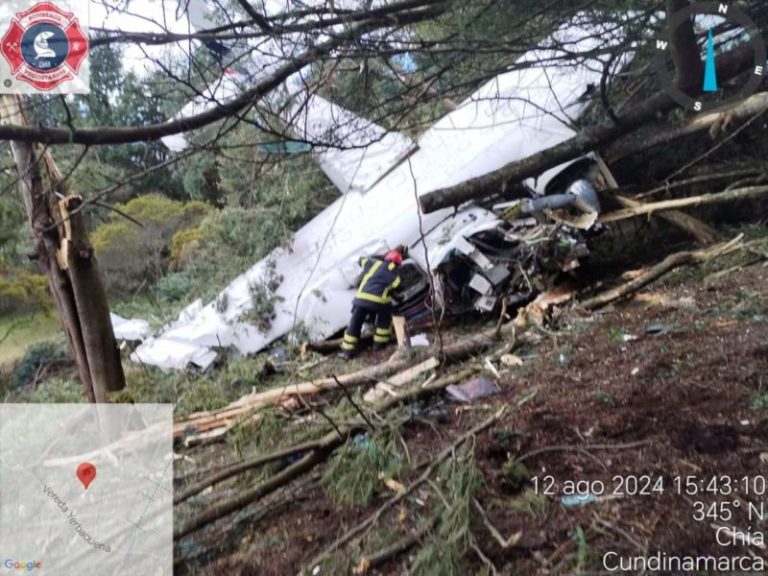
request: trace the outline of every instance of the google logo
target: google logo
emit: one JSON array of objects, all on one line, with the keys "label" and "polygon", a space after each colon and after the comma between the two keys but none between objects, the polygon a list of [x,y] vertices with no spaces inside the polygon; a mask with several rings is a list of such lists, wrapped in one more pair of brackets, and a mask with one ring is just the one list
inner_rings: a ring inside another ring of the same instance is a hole
[{"label": "google logo", "polygon": [[22,570],[29,572],[42,568],[42,563],[38,561],[31,561],[23,562],[15,561],[12,559],[6,559],[3,564],[3,567],[7,569]]}]

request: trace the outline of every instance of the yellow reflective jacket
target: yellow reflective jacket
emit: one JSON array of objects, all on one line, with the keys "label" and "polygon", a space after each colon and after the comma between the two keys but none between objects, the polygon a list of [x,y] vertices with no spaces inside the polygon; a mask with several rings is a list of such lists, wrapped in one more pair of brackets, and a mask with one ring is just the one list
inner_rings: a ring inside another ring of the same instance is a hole
[{"label": "yellow reflective jacket", "polygon": [[359,263],[363,269],[363,276],[355,297],[355,301],[371,302],[377,304],[390,304],[392,293],[401,285],[401,279],[397,271],[398,267],[395,263],[387,262],[377,257],[365,257],[360,259]]}]

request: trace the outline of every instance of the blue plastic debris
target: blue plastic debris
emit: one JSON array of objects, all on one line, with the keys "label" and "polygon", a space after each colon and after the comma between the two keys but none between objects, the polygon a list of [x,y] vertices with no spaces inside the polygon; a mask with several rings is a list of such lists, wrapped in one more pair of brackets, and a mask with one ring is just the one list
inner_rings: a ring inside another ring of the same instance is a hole
[{"label": "blue plastic debris", "polygon": [[565,506],[571,507],[582,506],[589,504],[594,503],[598,501],[598,496],[592,493],[587,493],[585,494],[569,495],[561,497],[561,503]]}]

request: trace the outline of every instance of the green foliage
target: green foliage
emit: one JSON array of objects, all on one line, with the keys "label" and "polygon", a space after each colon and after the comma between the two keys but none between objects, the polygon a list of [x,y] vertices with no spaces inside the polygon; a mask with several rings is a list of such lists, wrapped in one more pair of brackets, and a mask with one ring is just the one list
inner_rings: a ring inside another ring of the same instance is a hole
[{"label": "green foliage", "polygon": [[768,305],[759,292],[738,290],[733,297],[734,306],[733,312],[736,319],[745,321],[763,318],[768,314]]},{"label": "green foliage", "polygon": [[52,343],[40,343],[29,347],[25,355],[16,368],[14,372],[13,384],[16,389],[22,388],[32,383],[38,376],[40,370],[44,367],[66,359],[68,354],[60,347]]},{"label": "green foliage", "polygon": [[52,306],[51,298],[48,291],[48,281],[44,275],[32,273],[25,269],[7,269],[0,265],[0,314],[39,311],[47,312],[51,310]]},{"label": "green foliage", "polygon": [[145,283],[159,279],[169,267],[173,237],[181,230],[195,229],[206,215],[211,214],[211,207],[201,202],[182,203],[157,195],[146,195],[116,206],[119,210],[127,214],[142,224],[143,229],[113,213],[110,222],[97,228],[92,235],[92,240],[108,292],[115,294],[125,294],[135,291]]},{"label": "green foliage", "polygon": [[5,364],[0,364],[0,400],[6,403],[8,394],[10,393],[13,387],[13,369],[11,365]]},{"label": "green foliage", "polygon": [[171,241],[171,257],[172,265],[176,267],[180,267],[189,251],[194,249],[193,243],[199,242],[205,240],[205,231],[199,227],[194,228],[186,228],[175,233]]},{"label": "green foliage", "polygon": [[275,307],[276,303],[285,299],[275,294],[275,292],[283,281],[283,277],[275,273],[273,263],[269,263],[266,275],[264,282],[248,284],[252,302],[252,308],[241,319],[254,325],[261,331],[266,333],[270,329],[271,323],[276,317]]},{"label": "green foliage", "polygon": [[526,489],[520,496],[508,502],[507,506],[510,512],[535,517],[541,517],[546,515],[549,509],[550,502],[547,496],[531,489]]},{"label": "green foliage", "polygon": [[250,451],[257,453],[268,453],[278,449],[285,441],[285,432],[286,419],[278,410],[270,408],[262,411],[257,420],[238,425],[232,432],[232,445],[236,457],[241,458]]},{"label": "green foliage", "polygon": [[29,403],[81,403],[86,401],[81,384],[77,381],[75,381],[56,377],[44,380],[30,395],[28,399]]},{"label": "green foliage", "polygon": [[264,357],[231,358],[218,370],[203,374],[192,371],[164,371],[153,367],[128,363],[124,364],[126,375],[126,389],[110,396],[110,401],[117,403],[171,403],[176,405],[175,414],[182,417],[197,411],[219,408],[241,397],[259,383],[263,386],[263,377],[266,371],[266,362]]},{"label": "green foliage", "polygon": [[[231,206],[208,213],[197,226],[179,229],[171,239],[169,247],[172,273],[156,281],[152,291],[161,304],[179,308],[198,298],[209,300],[215,297],[222,287],[277,247],[288,243],[294,231],[314,216],[337,196],[337,192],[308,156],[293,158],[288,163],[267,165],[258,176],[257,186],[244,187],[243,182],[253,181],[256,159],[251,155],[237,156],[234,152],[217,163],[221,189],[228,198],[237,198],[240,206]],[[266,285],[254,285],[252,292],[255,306],[251,322],[268,330],[277,300],[268,280]],[[230,138],[234,141],[247,141],[248,132],[238,131]],[[217,304],[224,309],[228,302],[221,301]]]},{"label": "green foliage", "polygon": [[[254,209],[232,208],[227,208],[212,215],[204,220],[201,226],[201,245],[207,240],[214,242],[215,246],[209,244],[201,246],[201,250],[215,248],[219,254],[229,254],[234,257],[256,259],[263,257],[273,248],[290,239],[291,235],[280,221],[280,215],[275,211],[265,208]],[[192,255],[198,255],[193,250]]]},{"label": "green foliage", "polygon": [[422,575],[460,576],[465,573],[460,566],[460,561],[471,545],[473,537],[470,526],[472,503],[480,484],[481,476],[476,466],[473,451],[465,449],[463,454],[444,463],[440,468],[438,478],[442,480],[441,486],[433,482],[433,488],[439,491],[439,526],[427,545],[422,548],[416,557],[411,568],[411,573]]},{"label": "green foliage", "polygon": [[751,403],[753,410],[763,410],[768,408],[768,392],[763,391],[756,393],[752,396]]},{"label": "green foliage", "polygon": [[195,156],[194,162],[190,162],[184,171],[183,180],[184,189],[189,198],[203,201],[222,208],[226,201],[226,191],[221,185],[220,164],[216,154],[205,152]]},{"label": "green foliage", "polygon": [[575,562],[576,562],[575,570],[577,574],[583,573],[587,565],[589,549],[585,534],[581,526],[576,526],[572,533],[572,538],[577,542],[577,549]]},{"label": "green foliage", "polygon": [[159,279],[154,286],[154,292],[158,299],[165,303],[172,303],[185,301],[192,290],[194,290],[193,279],[189,274],[183,273],[171,273]]},{"label": "green foliage", "polygon": [[0,364],[11,364],[21,360],[30,346],[44,342],[56,341],[61,339],[62,333],[60,320],[56,314],[36,313],[0,316]]},{"label": "green foliage", "polygon": [[399,475],[402,469],[402,465],[394,434],[387,435],[357,436],[353,441],[346,444],[333,458],[323,478],[323,484],[330,499],[339,504],[354,506],[366,506],[370,504],[383,485],[379,475],[394,479]]},{"label": "green foliage", "polygon": [[178,398],[177,402],[180,413],[189,414],[201,411],[206,411],[218,409],[227,405],[229,401],[224,391],[217,381],[205,378],[199,378],[189,382],[190,385],[183,388]]},{"label": "green foliage", "polygon": [[512,492],[518,492],[522,487],[530,478],[530,474],[527,468],[524,464],[518,462],[513,458],[511,458],[506,461],[502,467],[502,481],[504,488]]},{"label": "green foliage", "polygon": [[625,333],[623,329],[619,327],[612,327],[609,331],[609,336],[612,341],[620,344],[625,342],[624,335],[625,337]]},{"label": "green foliage", "polygon": [[609,393],[599,389],[594,389],[589,394],[593,401],[604,405],[610,407],[614,407],[616,404],[616,400],[614,396]]},{"label": "green foliage", "polygon": [[20,203],[9,198],[4,197],[0,197],[0,256],[7,252],[10,246],[18,240],[20,229],[24,222],[24,210]]},{"label": "green foliage", "polygon": [[412,574],[422,576],[464,576],[460,563],[461,558],[458,554],[456,548],[452,546],[446,546],[442,540],[431,541],[420,550],[414,561],[411,572]]}]

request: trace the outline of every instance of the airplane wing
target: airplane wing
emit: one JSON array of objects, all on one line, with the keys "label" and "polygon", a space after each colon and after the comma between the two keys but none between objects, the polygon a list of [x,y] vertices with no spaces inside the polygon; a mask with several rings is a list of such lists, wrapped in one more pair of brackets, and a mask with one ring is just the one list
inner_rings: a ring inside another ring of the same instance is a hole
[{"label": "airplane wing", "polygon": [[[415,149],[415,143],[409,137],[388,130],[316,95],[308,95],[299,73],[288,80],[281,93],[294,104],[286,108],[287,112],[282,115],[298,140],[306,141],[316,147],[313,154],[320,167],[342,194],[352,190],[365,191]],[[267,39],[245,59],[232,58],[233,47],[214,42],[205,45],[222,64],[222,76],[207,87],[176,114],[174,120],[196,115],[235,98],[243,88],[267,76],[276,66],[292,56],[289,52],[302,44]],[[198,30],[208,29],[216,25],[216,13],[205,0],[180,0],[180,7],[185,13],[191,28]],[[166,147],[176,152],[185,150],[190,142],[184,133],[163,138]],[[278,14],[289,6],[288,2],[273,0],[265,3],[266,15]],[[237,62],[233,67],[227,62]]]}]

